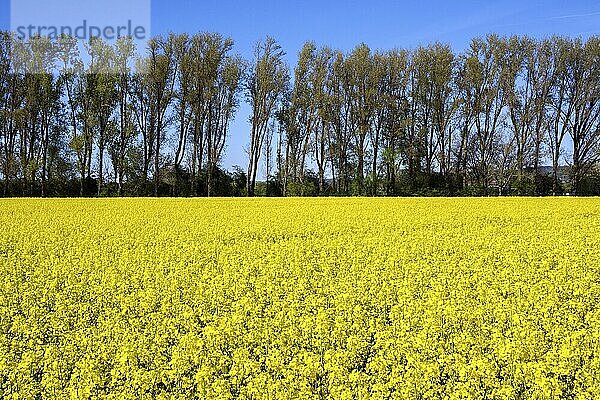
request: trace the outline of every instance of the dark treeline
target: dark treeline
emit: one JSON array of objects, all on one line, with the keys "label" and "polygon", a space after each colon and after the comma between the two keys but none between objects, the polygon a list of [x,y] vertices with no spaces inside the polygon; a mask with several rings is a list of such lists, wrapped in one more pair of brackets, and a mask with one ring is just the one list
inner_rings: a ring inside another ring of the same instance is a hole
[{"label": "dark treeline", "polygon": [[[251,61],[232,54],[233,40],[214,33],[159,36],[149,40],[144,57],[136,57],[131,39],[121,38],[113,46],[95,38],[86,46],[85,63],[74,38],[32,38],[25,44],[6,32],[0,34],[0,194],[4,196],[165,196],[420,195],[550,195],[554,194],[599,195],[600,187],[600,39],[501,37],[494,35],[474,39],[466,52],[456,55],[448,45],[437,43],[412,50],[373,51],[363,43],[348,54],[308,42],[301,50],[293,72],[286,65],[282,48],[271,37],[257,44]],[[228,144],[230,126],[242,100],[250,105],[248,167],[225,171],[220,163]],[[256,180],[267,175],[266,183]]]}]

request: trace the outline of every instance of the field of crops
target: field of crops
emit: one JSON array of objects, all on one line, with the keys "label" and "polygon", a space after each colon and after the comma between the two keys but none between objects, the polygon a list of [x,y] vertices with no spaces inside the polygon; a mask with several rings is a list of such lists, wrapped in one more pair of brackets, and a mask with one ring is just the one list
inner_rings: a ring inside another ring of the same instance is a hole
[{"label": "field of crops", "polygon": [[7,399],[353,399],[597,399],[600,395],[600,199],[234,199],[0,200],[0,398]]}]

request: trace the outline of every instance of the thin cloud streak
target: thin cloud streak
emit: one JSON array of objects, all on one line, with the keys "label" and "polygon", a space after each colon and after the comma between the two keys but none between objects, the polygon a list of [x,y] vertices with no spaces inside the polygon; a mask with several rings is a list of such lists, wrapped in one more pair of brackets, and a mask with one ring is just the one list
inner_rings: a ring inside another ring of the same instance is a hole
[{"label": "thin cloud streak", "polygon": [[577,14],[558,16],[548,18],[548,20],[566,19],[577,18],[581,18],[593,16],[600,16],[600,12],[594,12],[590,13],[582,14]]}]

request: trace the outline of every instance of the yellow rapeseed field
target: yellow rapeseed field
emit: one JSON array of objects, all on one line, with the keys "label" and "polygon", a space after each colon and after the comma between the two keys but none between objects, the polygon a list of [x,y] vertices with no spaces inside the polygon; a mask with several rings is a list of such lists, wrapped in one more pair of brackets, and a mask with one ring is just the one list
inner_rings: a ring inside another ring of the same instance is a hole
[{"label": "yellow rapeseed field", "polygon": [[600,399],[600,199],[332,199],[172,199],[0,200],[0,399],[524,399]]}]

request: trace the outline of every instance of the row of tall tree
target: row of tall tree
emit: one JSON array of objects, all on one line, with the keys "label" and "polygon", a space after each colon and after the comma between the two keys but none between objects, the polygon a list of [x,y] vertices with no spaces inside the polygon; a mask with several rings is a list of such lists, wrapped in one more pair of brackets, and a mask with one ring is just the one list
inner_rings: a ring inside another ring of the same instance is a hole
[{"label": "row of tall tree", "polygon": [[[144,56],[136,58],[133,42],[125,37],[110,45],[97,38],[89,41],[82,56],[76,40],[66,36],[56,40],[36,36],[24,44],[7,32],[0,33],[0,180],[3,196],[112,195],[300,195],[525,194],[598,194],[600,150],[600,37],[585,40],[557,37],[540,40],[522,36],[475,38],[465,53],[457,54],[447,45],[437,43],[411,50],[372,51],[365,43],[346,53],[307,42],[299,53],[297,64],[291,73],[281,47],[272,37],[258,43],[251,61],[232,54],[233,40],[214,33],[159,36],[149,40]],[[250,107],[247,169],[228,172],[221,168],[222,155],[229,144],[231,124],[243,98]],[[266,182],[256,182],[261,175],[267,176]]]},{"label": "row of tall tree", "polygon": [[[17,41],[8,32],[1,35],[0,97],[2,104],[0,118],[1,168],[4,194],[72,194],[73,188],[65,187],[78,181],[80,195],[91,195],[90,186],[97,195],[104,194],[108,174],[114,194],[158,195],[164,192],[166,174],[170,180],[170,194],[199,194],[197,185],[201,182],[207,195],[211,193],[214,177],[223,153],[230,124],[237,110],[245,65],[240,57],[231,54],[232,40],[218,34],[174,35],[150,39],[145,57],[134,59],[135,49],[131,38],[121,38],[112,46],[99,39],[91,40],[85,49],[86,63],[82,61],[77,40],[66,36],[54,41],[43,37],[32,38],[28,43]],[[49,182],[55,189],[49,193]],[[184,178],[189,187],[183,188]]]},{"label": "row of tall tree", "polygon": [[[483,194],[494,192],[560,193],[566,180],[570,183],[570,190],[576,194],[590,191],[590,179],[597,171],[600,154],[600,40],[596,36],[586,41],[557,37],[538,41],[527,37],[489,37],[474,39],[466,53],[456,55],[449,46],[437,43],[411,51],[401,50],[373,53],[364,43],[347,54],[307,43],[300,53],[293,88],[283,105],[281,147],[278,155],[285,193],[291,183],[304,186],[307,156],[316,163],[318,192],[324,192],[328,176],[335,193],[379,194],[399,194],[398,178],[404,179],[409,192],[423,189],[462,190],[470,187]],[[552,165],[550,177],[542,167],[546,162]]]}]

